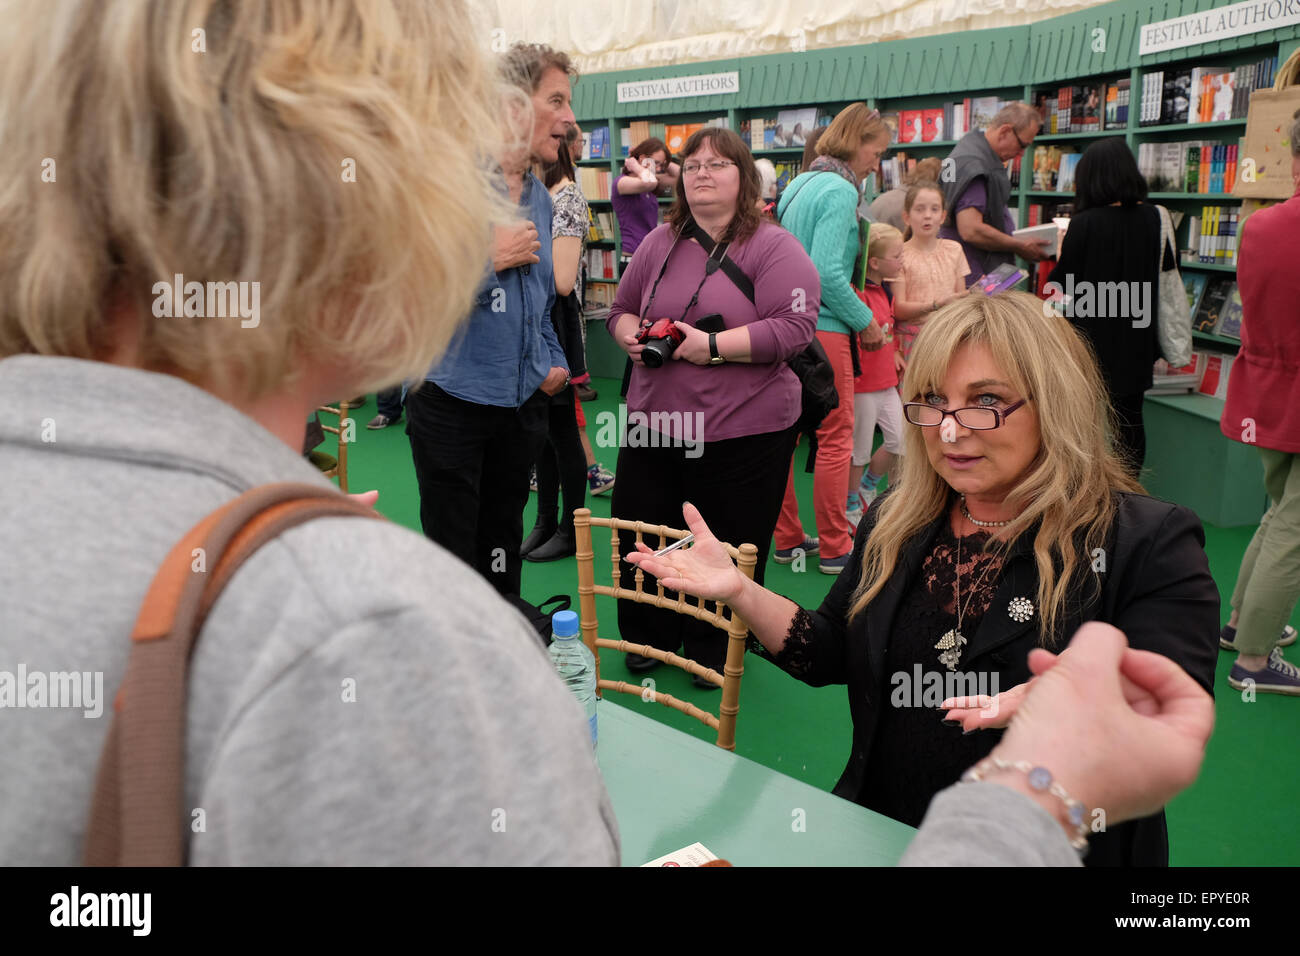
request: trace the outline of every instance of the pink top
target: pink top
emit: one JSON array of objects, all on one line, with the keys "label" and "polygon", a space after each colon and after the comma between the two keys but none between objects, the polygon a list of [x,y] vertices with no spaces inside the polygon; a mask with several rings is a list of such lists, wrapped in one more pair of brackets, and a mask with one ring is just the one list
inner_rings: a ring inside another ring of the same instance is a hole
[{"label": "pink top", "polygon": [[[909,302],[930,302],[957,290],[958,280],[970,274],[970,268],[961,245],[955,241],[947,239],[939,239],[935,248],[928,252],[920,252],[914,239],[904,243],[901,278],[906,282],[902,298]],[[894,287],[895,298],[899,298],[897,285]]]}]

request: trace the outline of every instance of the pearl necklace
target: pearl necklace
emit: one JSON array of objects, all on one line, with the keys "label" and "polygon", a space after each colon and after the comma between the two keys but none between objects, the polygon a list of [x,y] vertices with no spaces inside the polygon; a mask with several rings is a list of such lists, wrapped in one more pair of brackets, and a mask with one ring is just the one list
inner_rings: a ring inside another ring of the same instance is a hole
[{"label": "pearl necklace", "polygon": [[964,517],[974,525],[980,527],[1004,527],[1010,524],[1012,520],[996,521],[983,521],[973,518],[967,507],[965,495],[960,495],[961,509]]}]

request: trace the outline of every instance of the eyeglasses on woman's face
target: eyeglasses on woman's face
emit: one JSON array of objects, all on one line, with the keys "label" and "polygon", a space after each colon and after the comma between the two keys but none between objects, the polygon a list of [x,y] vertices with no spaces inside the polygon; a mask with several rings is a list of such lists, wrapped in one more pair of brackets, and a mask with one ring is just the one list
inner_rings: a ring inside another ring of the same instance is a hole
[{"label": "eyeglasses on woman's face", "polygon": [[707,170],[710,175],[718,175],[729,167],[737,165],[732,161],[726,160],[714,160],[704,163],[689,161],[685,162],[680,169],[684,176],[697,176],[701,170]]},{"label": "eyeglasses on woman's face", "polygon": [[1002,410],[989,406],[971,406],[950,410],[932,404],[915,402],[905,403],[903,407],[907,420],[913,424],[924,427],[939,426],[947,416],[952,415],[959,425],[970,430],[989,430],[1001,427],[1005,419],[1017,409],[1026,404],[1027,399],[1021,399]]}]

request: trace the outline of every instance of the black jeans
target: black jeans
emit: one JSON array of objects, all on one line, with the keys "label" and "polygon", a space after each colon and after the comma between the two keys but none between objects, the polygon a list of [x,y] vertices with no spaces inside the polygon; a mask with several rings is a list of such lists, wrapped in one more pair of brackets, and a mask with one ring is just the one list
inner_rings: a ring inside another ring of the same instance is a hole
[{"label": "black jeans", "polygon": [[[614,517],[685,528],[682,505],[685,500],[696,506],[715,537],[730,544],[753,543],[758,549],[755,579],[760,585],[783,498],[797,433],[793,427],[781,431],[705,443],[699,458],[687,458],[685,448],[621,448],[617,464],[618,482],[614,488],[611,512]],[[725,661],[727,634],[711,625],[667,610],[620,600],[617,606],[621,639],[675,653],[684,644],[686,656],[721,672]],[[634,588],[634,567],[621,562],[621,587]],[[633,532],[620,532],[620,554],[635,550]],[[657,579],[646,573],[643,589],[654,594]],[[656,536],[646,535],[643,540],[652,548],[664,547]]]},{"label": "black jeans", "polygon": [[523,512],[529,495],[529,472],[546,438],[548,396],[538,390],[519,408],[480,405],[454,397],[429,381],[407,395],[407,433],[411,446],[420,496],[420,514],[423,533],[480,572],[503,595],[520,593]]},{"label": "black jeans", "polygon": [[576,422],[574,391],[570,386],[548,402],[548,431],[546,443],[537,461],[538,507],[537,522],[544,527],[557,524],[556,513],[561,487],[563,491],[564,509],[558,520],[558,528],[572,537],[573,531],[573,511],[584,506],[587,485],[585,452],[582,446]]},{"label": "black jeans", "polygon": [[1139,478],[1144,463],[1146,446],[1143,413],[1144,394],[1140,392],[1133,395],[1111,395],[1111,401],[1117,421],[1118,432],[1115,436],[1116,453],[1122,458],[1126,468],[1135,479]]}]

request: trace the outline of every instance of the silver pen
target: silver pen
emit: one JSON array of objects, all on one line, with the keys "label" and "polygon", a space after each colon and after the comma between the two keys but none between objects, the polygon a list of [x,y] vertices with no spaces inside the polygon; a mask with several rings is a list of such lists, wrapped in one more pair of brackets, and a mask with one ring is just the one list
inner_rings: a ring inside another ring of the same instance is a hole
[{"label": "silver pen", "polygon": [[695,537],[692,532],[673,544],[658,551],[654,552],[653,557],[660,557],[670,552],[693,542]]}]

